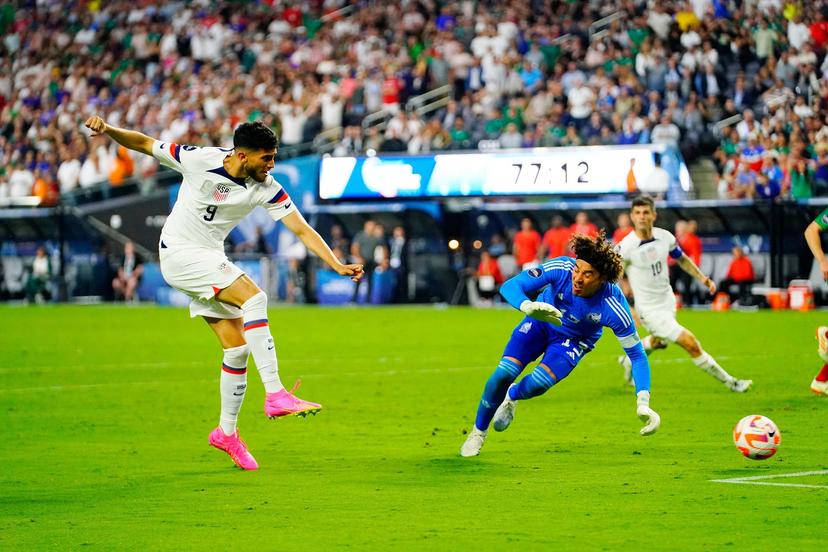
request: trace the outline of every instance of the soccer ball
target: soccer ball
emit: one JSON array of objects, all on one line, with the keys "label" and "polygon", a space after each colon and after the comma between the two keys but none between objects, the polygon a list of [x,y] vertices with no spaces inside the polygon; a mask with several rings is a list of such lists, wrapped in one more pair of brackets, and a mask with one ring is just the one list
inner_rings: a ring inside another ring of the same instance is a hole
[{"label": "soccer ball", "polygon": [[756,460],[771,458],[776,452],[781,440],[781,434],[775,423],[767,417],[759,415],[750,415],[741,419],[736,425],[733,431],[733,438],[735,446],[745,457]]}]

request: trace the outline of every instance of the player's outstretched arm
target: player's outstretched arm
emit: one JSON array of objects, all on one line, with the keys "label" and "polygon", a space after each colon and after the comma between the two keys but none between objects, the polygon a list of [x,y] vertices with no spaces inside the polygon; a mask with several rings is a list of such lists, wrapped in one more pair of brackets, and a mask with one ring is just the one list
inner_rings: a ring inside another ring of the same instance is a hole
[{"label": "player's outstretched arm", "polygon": [[325,262],[328,266],[339,274],[344,276],[348,276],[355,282],[360,280],[364,276],[363,265],[359,264],[345,264],[339,261],[323,238],[312,228],[298,211],[294,211],[280,220],[285,224],[285,226],[298,237],[307,248]]},{"label": "player's outstretched arm", "polygon": [[84,125],[91,130],[96,135],[105,134],[109,136],[119,144],[131,150],[152,156],[153,139],[139,132],[120,128],[109,125],[99,116],[90,116]]},{"label": "player's outstretched arm", "polygon": [[815,222],[811,222],[804,232],[805,239],[808,246],[814,257],[820,265],[820,269],[824,280],[828,280],[828,260],[822,248],[820,235],[821,229],[819,225]]},{"label": "player's outstretched arm", "polygon": [[610,298],[605,300],[605,304],[609,307],[604,318],[604,325],[610,328],[615,334],[619,342],[632,364],[632,372],[636,393],[636,414],[645,425],[640,431],[641,436],[647,436],[656,432],[660,425],[660,416],[649,407],[650,395],[650,367],[648,358],[633,324],[633,320],[629,310],[629,306],[620,289],[616,288],[616,293]]},{"label": "player's outstretched arm", "polygon": [[649,407],[650,395],[650,368],[648,358],[636,334],[624,338],[619,339],[632,364],[632,372],[636,390],[636,413],[640,420],[646,424],[640,431],[641,436],[647,436],[656,432],[660,425],[660,416]]},{"label": "player's outstretched arm", "polygon": [[540,268],[535,268],[523,272],[507,280],[501,287],[500,293],[508,303],[528,316],[538,320],[551,323],[555,325],[561,325],[562,313],[552,305],[548,303],[531,300],[526,294],[536,292],[548,283],[544,278],[544,271]]},{"label": "player's outstretched arm", "polygon": [[703,273],[690,257],[682,253],[682,256],[676,261],[680,268],[695,278],[708,288],[711,295],[716,292],[716,284],[712,279]]}]

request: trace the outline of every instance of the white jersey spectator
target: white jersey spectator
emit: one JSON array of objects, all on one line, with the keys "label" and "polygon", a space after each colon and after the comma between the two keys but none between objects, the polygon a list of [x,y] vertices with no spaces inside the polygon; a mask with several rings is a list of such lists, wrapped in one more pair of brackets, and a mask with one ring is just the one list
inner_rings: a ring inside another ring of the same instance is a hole
[{"label": "white jersey spectator", "polygon": [[57,172],[57,178],[61,194],[70,192],[78,187],[81,169],[82,166],[79,160],[75,158],[66,158],[60,165]]},{"label": "white jersey spectator", "polygon": [[669,115],[666,114],[661,117],[661,122],[654,127],[651,134],[651,140],[653,144],[665,144],[674,147],[678,147],[681,132],[678,126],[673,123]]},{"label": "white jersey spectator", "polygon": [[592,112],[595,99],[595,95],[592,90],[581,81],[576,81],[574,86],[569,92],[567,96],[570,107],[570,113],[574,119],[583,119],[589,117]]},{"label": "white jersey spectator", "polygon": [[14,198],[31,196],[33,192],[33,186],[35,181],[33,173],[21,165],[17,165],[19,166],[10,173],[8,181],[10,197]]},{"label": "white jersey spectator", "polygon": [[797,50],[800,50],[804,44],[810,40],[810,31],[807,25],[801,21],[801,17],[797,16],[794,20],[788,23],[787,35],[790,45]]},{"label": "white jersey spectator", "polygon": [[660,2],[656,1],[653,10],[648,14],[647,22],[649,26],[659,38],[663,40],[667,38],[669,34],[669,30],[672,24],[673,20],[672,16],[666,12]]}]

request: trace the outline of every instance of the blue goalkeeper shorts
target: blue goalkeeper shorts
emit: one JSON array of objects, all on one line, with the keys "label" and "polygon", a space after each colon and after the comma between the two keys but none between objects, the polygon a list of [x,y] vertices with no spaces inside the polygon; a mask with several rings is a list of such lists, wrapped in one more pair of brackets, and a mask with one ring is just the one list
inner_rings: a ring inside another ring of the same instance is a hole
[{"label": "blue goalkeeper shorts", "polygon": [[539,357],[543,356],[540,362],[549,368],[557,382],[569,375],[584,355],[594,348],[594,343],[590,340],[580,340],[564,336],[558,333],[551,324],[538,321],[527,316],[513,331],[510,339],[505,348],[503,356],[517,359],[524,368]]}]

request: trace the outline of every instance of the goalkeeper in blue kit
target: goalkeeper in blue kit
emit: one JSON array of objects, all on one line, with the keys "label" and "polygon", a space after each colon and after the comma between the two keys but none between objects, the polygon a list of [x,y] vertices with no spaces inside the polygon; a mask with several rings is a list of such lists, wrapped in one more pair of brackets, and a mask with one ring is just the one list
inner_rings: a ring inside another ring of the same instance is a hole
[{"label": "goalkeeper in blue kit", "polygon": [[[490,423],[496,431],[506,430],[513,420],[517,402],[540,395],[569,375],[583,357],[594,348],[605,326],[611,328],[631,361],[637,401],[636,414],[645,424],[639,434],[646,436],[654,433],[660,425],[660,416],[649,407],[650,370],[648,359],[641,343],[627,302],[616,282],[623,273],[622,260],[602,233],[594,239],[581,235],[574,236],[570,244],[577,258],[557,257],[536,268],[524,271],[503,284],[500,292],[507,301],[526,315],[514,330],[497,367],[486,383],[478,408],[474,427],[461,448],[461,456],[477,456],[485,441]],[[538,358],[542,361],[518,383],[514,383],[526,366]]]}]

